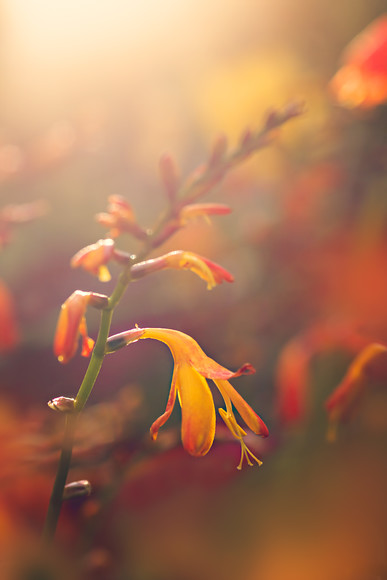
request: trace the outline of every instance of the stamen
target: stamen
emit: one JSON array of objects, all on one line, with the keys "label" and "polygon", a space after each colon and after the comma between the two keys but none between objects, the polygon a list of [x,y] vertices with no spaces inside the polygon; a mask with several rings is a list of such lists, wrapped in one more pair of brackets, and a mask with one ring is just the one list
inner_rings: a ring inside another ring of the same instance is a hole
[{"label": "stamen", "polygon": [[246,459],[248,465],[253,467],[253,462],[249,459],[251,458],[260,466],[262,465],[262,461],[259,460],[250,450],[245,443],[243,437],[246,436],[246,432],[239,426],[232,411],[227,413],[223,408],[219,408],[219,412],[226,425],[229,429],[234,437],[239,440],[241,447],[241,458],[239,463],[237,467],[238,471],[242,469],[244,459]]}]

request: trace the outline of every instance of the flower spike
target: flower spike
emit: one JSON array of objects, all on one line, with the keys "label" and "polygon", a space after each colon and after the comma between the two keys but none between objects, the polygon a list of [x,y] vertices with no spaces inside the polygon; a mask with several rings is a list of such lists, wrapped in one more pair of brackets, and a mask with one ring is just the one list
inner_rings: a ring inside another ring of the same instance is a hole
[{"label": "flower spike", "polygon": [[234,372],[220,365],[206,355],[194,339],[183,333],[175,330],[159,328],[136,328],[111,337],[107,341],[107,353],[112,352],[123,346],[141,339],[151,338],[165,343],[171,351],[174,361],[174,369],[170,391],[165,411],[150,427],[151,438],[156,439],[159,430],[171,415],[177,396],[182,410],[182,420],[181,435],[184,448],[193,456],[204,456],[210,449],[214,440],[216,423],[214,402],[206,379],[214,380],[226,404],[226,410],[218,410],[233,436],[240,441],[241,449],[241,460],[237,469],[241,469],[244,458],[250,466],[252,459],[260,465],[261,463],[248,448],[244,440],[246,433],[238,424],[233,411],[233,404],[248,427],[257,435],[267,437],[269,433],[265,424],[262,420],[232,386],[228,379],[254,372],[253,366],[246,364]]},{"label": "flower spike", "polygon": [[179,250],[170,252],[162,256],[136,264],[132,267],[131,272],[134,279],[142,277],[150,273],[168,268],[179,269],[189,269],[207,282],[207,289],[211,289],[224,281],[233,282],[234,278],[230,273],[219,265],[195,253],[186,251]]}]

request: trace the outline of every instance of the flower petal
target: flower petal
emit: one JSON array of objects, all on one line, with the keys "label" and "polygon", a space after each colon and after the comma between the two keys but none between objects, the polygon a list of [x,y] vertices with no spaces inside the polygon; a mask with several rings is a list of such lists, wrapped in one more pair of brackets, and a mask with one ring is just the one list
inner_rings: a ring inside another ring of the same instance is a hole
[{"label": "flower petal", "polygon": [[80,329],[84,337],[88,333],[85,326],[84,317],[90,298],[90,293],[84,292],[77,290],[62,304],[54,339],[54,353],[60,363],[67,363],[74,355],[77,349]]},{"label": "flower petal", "polygon": [[233,282],[234,278],[229,272],[219,265],[199,255],[188,251],[179,250],[170,252],[159,257],[135,264],[131,269],[132,277],[137,279],[154,272],[168,268],[180,270],[181,269],[191,270],[193,272],[207,283],[207,289],[211,289],[224,281]]},{"label": "flower petal", "polygon": [[251,365],[247,363],[234,372],[222,366],[206,355],[197,342],[190,336],[177,330],[160,328],[144,328],[140,339],[151,338],[165,343],[170,349],[176,363],[186,363],[194,367],[203,377],[213,379],[230,379],[241,375],[254,373],[255,369]]},{"label": "flower petal", "polygon": [[267,437],[269,434],[268,428],[259,416],[254,411],[237,391],[233,387],[227,380],[216,380],[214,381],[222,395],[227,405],[227,398],[229,398],[249,428],[255,433],[263,437]]},{"label": "flower petal", "polygon": [[184,448],[193,456],[203,456],[208,452],[212,445],[214,438],[216,421],[214,404],[210,389],[205,379],[191,367],[186,364],[176,366],[176,378],[180,404],[182,409],[182,440]]},{"label": "flower petal", "polygon": [[170,391],[167,403],[165,412],[151,425],[150,429],[150,433],[153,440],[156,440],[160,427],[163,426],[170,416],[172,412],[175,403],[177,390],[176,385],[176,367],[173,374],[172,381]]}]

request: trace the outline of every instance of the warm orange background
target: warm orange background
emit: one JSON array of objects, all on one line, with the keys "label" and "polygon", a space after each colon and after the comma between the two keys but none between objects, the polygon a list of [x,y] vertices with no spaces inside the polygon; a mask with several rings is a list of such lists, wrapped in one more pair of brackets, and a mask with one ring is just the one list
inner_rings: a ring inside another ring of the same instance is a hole
[{"label": "warm orange background", "polygon": [[[77,250],[107,234],[94,220],[94,214],[105,210],[108,194],[125,195],[144,226],[150,226],[166,203],[158,173],[158,157],[167,150],[177,161],[183,178],[204,161],[217,134],[226,133],[233,148],[246,125],[258,130],[267,111],[299,98],[306,102],[304,115],[284,126],[273,144],[233,171],[206,200],[230,204],[232,214],[190,224],[159,250],[189,249],[221,263],[233,273],[236,281],[207,292],[204,283],[187,272],[160,272],[131,285],[113,321],[114,333],[139,325],[176,328],[192,335],[210,356],[232,369],[248,361],[257,368],[257,375],[237,379],[234,384],[268,424],[272,436],[265,442],[248,439],[265,464],[237,473],[238,450],[221,429],[213,450],[203,459],[191,459],[180,449],[177,410],[156,445],[148,441],[148,427],[162,411],[167,397],[171,367],[169,353],[159,343],[144,341],[107,358],[79,429],[72,478],[89,478],[95,491],[89,500],[66,505],[58,532],[58,548],[45,563],[53,578],[159,580],[385,580],[387,573],[386,544],[386,392],[382,385],[371,386],[354,420],[340,429],[337,443],[327,444],[323,402],[342,378],[353,354],[332,339],[311,357],[308,373],[307,414],[297,426],[285,427],[277,416],[275,380],[279,356],[287,342],[321,324],[343,325],[365,341],[387,342],[386,105],[366,111],[340,109],[327,88],[330,80],[340,66],[340,54],[350,40],[383,11],[383,1],[262,0],[146,0],[139,2],[120,0],[3,0],[0,4],[0,205],[44,199],[49,211],[27,225],[13,228],[9,242],[1,251],[0,277],[13,297],[17,329],[11,342],[0,354],[0,578],[27,578],[16,571],[32,565],[54,474],[62,427],[60,419],[45,404],[51,397],[75,395],[87,363],[79,356],[63,367],[52,355],[52,341],[60,304],[76,289],[110,293],[118,267],[112,266],[113,282],[104,285],[83,271],[70,270],[69,260]],[[95,337],[99,316],[91,311],[88,317],[89,333]],[[117,245],[133,253],[138,245],[124,235]]]}]

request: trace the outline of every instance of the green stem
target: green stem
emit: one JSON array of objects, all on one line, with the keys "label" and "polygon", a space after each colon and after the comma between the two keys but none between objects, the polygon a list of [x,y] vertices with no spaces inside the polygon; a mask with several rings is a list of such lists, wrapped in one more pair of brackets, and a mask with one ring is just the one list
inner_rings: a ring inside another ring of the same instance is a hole
[{"label": "green stem", "polygon": [[49,543],[53,540],[61,509],[64,486],[65,486],[71,460],[77,414],[73,413],[66,416],[66,421],[61,454],[58,466],[57,473],[52,492],[47,512],[43,533],[43,538],[44,542]]},{"label": "green stem", "polygon": [[43,534],[43,540],[47,543],[52,541],[55,533],[61,509],[63,498],[63,493],[71,463],[72,452],[76,422],[77,417],[85,405],[90,395],[101,368],[105,354],[105,346],[109,334],[114,307],[116,306],[123,295],[130,281],[130,270],[124,270],[119,277],[117,285],[110,298],[108,308],[102,311],[100,328],[95,346],[86,372],[75,400],[75,412],[67,414],[61,454],[58,466],[57,473],[49,503]]}]

